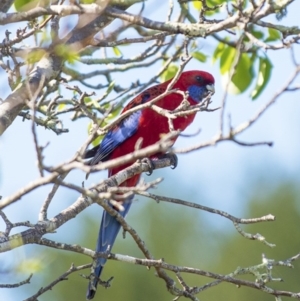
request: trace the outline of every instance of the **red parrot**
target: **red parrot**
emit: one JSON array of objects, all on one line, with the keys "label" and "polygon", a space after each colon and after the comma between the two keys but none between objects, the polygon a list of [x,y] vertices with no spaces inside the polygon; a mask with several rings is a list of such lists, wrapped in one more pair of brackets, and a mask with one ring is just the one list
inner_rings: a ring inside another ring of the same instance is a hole
[{"label": "red parrot", "polygon": [[[113,128],[108,132],[99,145],[86,152],[85,158],[92,158],[87,164],[94,165],[107,160],[112,160],[130,153],[134,151],[138,139],[142,137],[142,147],[146,147],[154,144],[160,140],[163,134],[168,134],[170,130],[167,117],[160,114],[149,108],[145,108],[135,112],[122,120]],[[184,92],[188,92],[188,100],[191,105],[195,105],[199,103],[210,93],[214,93],[214,77],[209,73],[202,71],[187,71],[182,73],[173,88]],[[103,252],[110,253],[117,235],[120,229],[120,225],[118,221],[104,210],[100,227],[96,248],[96,252]],[[149,101],[165,92],[171,80],[170,80],[147,89],[137,96],[124,108],[122,112]],[[92,299],[96,293],[96,289],[101,273],[106,262],[106,258],[98,258],[93,271],[95,278],[90,281],[86,296],[88,300]],[[164,109],[172,111],[176,109],[181,103],[183,99],[182,95],[176,93],[172,93],[155,102],[155,105]],[[173,125],[175,130],[183,131],[193,122],[196,113],[173,119]],[[141,175],[136,175],[121,184],[122,186],[131,187],[137,185]],[[108,170],[108,177],[114,175],[132,164],[132,162]],[[121,211],[114,207],[124,217],[125,217],[131,205],[132,197],[121,204],[125,210]],[[150,159],[159,158],[161,154],[152,155]]]}]

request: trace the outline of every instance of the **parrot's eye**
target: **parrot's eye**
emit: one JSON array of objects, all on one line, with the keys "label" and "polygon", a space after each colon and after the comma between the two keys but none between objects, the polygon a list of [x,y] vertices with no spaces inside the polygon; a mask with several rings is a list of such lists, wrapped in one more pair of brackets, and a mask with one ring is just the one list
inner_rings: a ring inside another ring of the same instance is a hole
[{"label": "parrot's eye", "polygon": [[196,80],[197,82],[202,84],[204,80],[203,79],[201,76],[196,76]]}]

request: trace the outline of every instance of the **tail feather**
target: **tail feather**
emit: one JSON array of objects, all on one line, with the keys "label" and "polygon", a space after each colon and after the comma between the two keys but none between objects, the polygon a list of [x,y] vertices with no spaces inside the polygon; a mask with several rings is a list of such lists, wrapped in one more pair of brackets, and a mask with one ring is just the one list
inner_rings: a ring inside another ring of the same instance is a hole
[{"label": "tail feather", "polygon": [[[119,222],[112,216],[104,210],[103,213],[96,248],[96,252],[105,252],[110,253],[111,250],[121,226]],[[99,257],[96,261],[96,265],[94,267],[94,272],[95,278],[90,281],[87,292],[86,297],[90,301],[95,295],[98,282],[102,271],[107,259]],[[119,212],[124,218],[128,212],[130,208],[133,197],[132,195],[127,201],[123,203],[124,210]]]}]

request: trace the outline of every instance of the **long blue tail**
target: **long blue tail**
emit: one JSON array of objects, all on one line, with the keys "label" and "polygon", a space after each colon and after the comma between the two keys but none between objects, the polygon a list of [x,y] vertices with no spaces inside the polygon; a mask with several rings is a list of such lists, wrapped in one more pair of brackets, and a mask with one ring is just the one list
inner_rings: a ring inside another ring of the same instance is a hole
[{"label": "long blue tail", "polygon": [[[103,212],[96,248],[96,252],[105,252],[110,253],[116,238],[121,226],[117,220],[104,210]],[[94,266],[94,271],[95,277],[93,281],[90,281],[87,292],[86,297],[89,300],[93,299],[95,295],[98,282],[102,271],[107,259],[99,257],[96,262],[96,266]],[[128,212],[130,208],[133,197],[132,196],[122,204],[125,210],[119,212],[124,218]]]}]

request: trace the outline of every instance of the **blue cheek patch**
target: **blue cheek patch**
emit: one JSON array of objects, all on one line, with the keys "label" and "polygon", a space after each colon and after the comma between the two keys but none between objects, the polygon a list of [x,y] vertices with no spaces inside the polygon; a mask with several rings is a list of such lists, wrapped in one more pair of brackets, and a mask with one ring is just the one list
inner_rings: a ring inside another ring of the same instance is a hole
[{"label": "blue cheek patch", "polygon": [[198,103],[201,102],[205,95],[207,91],[208,90],[204,87],[201,87],[194,85],[188,87],[189,96],[196,102]]}]

